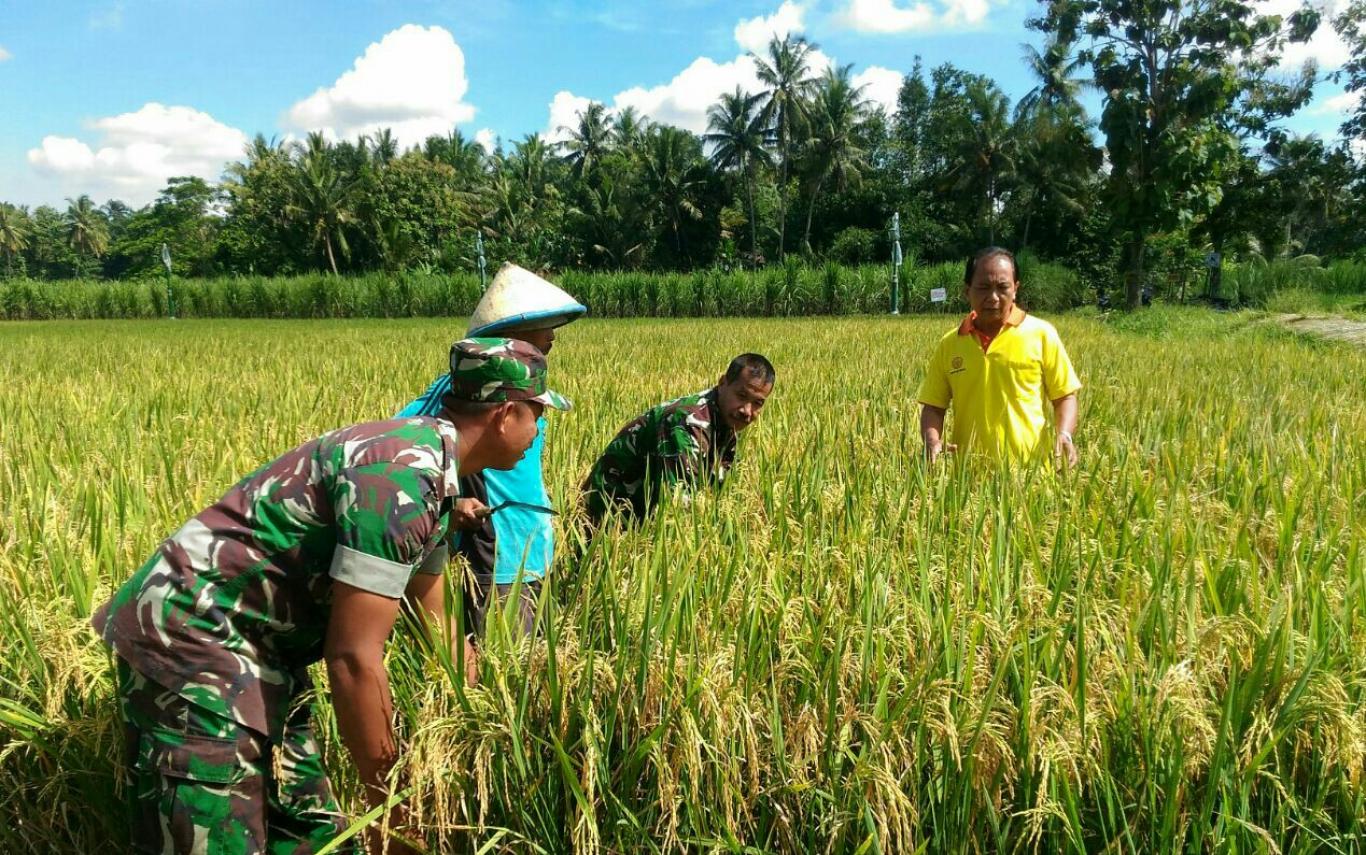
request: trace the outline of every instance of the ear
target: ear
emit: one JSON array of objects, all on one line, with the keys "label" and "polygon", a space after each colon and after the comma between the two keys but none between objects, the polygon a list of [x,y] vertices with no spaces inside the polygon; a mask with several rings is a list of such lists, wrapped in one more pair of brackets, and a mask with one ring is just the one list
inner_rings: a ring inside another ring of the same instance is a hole
[{"label": "ear", "polygon": [[515,404],[511,402],[503,402],[492,411],[489,424],[489,429],[494,430],[500,435],[506,431],[508,422],[511,416],[511,411]]}]

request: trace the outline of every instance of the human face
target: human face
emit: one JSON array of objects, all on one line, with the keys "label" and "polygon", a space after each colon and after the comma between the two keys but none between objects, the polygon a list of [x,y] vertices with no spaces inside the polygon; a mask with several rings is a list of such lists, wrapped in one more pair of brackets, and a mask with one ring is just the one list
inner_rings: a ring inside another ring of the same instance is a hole
[{"label": "human face", "polygon": [[1018,284],[1013,263],[1006,256],[993,256],[981,262],[975,267],[972,281],[965,288],[966,298],[976,316],[975,325],[987,333],[997,330],[1009,316],[1014,307]]},{"label": "human face", "polygon": [[487,468],[506,470],[514,468],[523,458],[535,440],[538,431],[537,424],[545,406],[540,402],[518,401],[507,404],[494,415],[494,441],[493,455],[495,459]]},{"label": "human face", "polygon": [[552,348],[556,336],[554,328],[544,328],[512,331],[508,334],[512,337],[519,339],[535,346],[547,356]]},{"label": "human face", "polygon": [[754,376],[748,372],[743,372],[735,380],[728,382],[723,377],[718,386],[718,403],[725,422],[737,434],[756,420],[773,388],[772,384],[763,382],[762,378]]}]

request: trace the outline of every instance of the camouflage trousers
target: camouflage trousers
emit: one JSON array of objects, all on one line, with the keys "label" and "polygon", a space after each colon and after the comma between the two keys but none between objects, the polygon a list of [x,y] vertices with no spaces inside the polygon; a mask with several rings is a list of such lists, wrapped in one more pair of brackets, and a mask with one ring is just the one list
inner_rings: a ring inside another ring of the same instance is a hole
[{"label": "camouflage trousers", "polygon": [[237,723],[222,710],[192,702],[146,678],[120,659],[117,663],[120,706],[124,717],[127,761],[131,782],[129,793],[134,852],[173,855],[305,855],[316,851],[347,826],[327,779],[305,704],[294,713],[278,743]]}]

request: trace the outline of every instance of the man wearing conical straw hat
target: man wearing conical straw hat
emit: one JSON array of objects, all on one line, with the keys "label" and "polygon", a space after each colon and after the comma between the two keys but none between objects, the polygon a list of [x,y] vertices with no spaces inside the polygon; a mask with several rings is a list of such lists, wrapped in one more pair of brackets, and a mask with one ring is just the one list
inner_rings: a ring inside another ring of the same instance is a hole
[{"label": "man wearing conical straw hat", "polygon": [[[487,470],[461,479],[461,496],[455,507],[455,525],[462,530],[454,547],[470,562],[472,579],[466,595],[467,634],[472,638],[483,632],[486,610],[496,592],[499,600],[516,592],[519,597],[517,617],[525,632],[532,628],[541,580],[550,568],[555,545],[542,462],[546,420],[540,419],[535,443],[516,467],[508,471]],[[586,308],[554,284],[515,264],[507,263],[499,270],[469,319],[468,336],[498,335],[525,341],[549,355],[558,328],[586,314]],[[438,376],[425,393],[399,412],[399,416],[427,415],[439,410],[450,383],[447,373]],[[472,681],[477,673],[472,645],[467,648],[467,677]]]}]

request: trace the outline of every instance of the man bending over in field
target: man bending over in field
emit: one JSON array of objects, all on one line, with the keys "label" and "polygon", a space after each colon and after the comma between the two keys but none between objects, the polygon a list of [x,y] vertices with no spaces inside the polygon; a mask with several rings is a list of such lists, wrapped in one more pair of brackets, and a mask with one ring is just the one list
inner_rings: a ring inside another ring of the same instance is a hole
[{"label": "man bending over in field", "polygon": [[[1014,302],[1020,282],[1014,256],[1003,248],[991,247],[978,251],[967,263],[963,288],[972,312],[954,329],[943,336],[929,362],[918,396],[922,405],[921,431],[928,459],[932,462],[947,448],[1006,461],[1025,461],[1037,452],[1046,422],[1045,401],[1051,402],[1055,428],[1054,456],[1067,465],[1075,465],[1078,455],[1073,439],[1077,421],[1077,392],[1082,386],[1055,328],[1047,322],[1026,314]],[[955,409],[954,444],[944,445],[942,437],[946,413],[951,401]]]},{"label": "man bending over in field", "polygon": [[[448,560],[446,541],[460,477],[489,468],[511,469],[533,443],[544,405],[568,410],[568,401],[546,387],[545,359],[534,347],[503,338],[461,340],[451,348],[451,387],[436,418],[404,418],[345,427],[305,443],[250,474],[170,537],[96,615],[92,622],[116,654],[119,701],[126,726],[134,848],[141,853],[313,853],[346,826],[331,791],[309,720],[310,663],[325,659],[338,727],[373,806],[385,799],[387,774],[398,758],[384,649],[403,601],[420,607],[434,637],[459,641],[445,623],[443,572]],[[390,844],[388,852],[408,851],[402,844]]]},{"label": "man bending over in field", "polygon": [[720,483],[734,463],[738,433],[756,421],[775,384],[775,370],[768,360],[759,354],[748,353],[735,357],[714,388],[657,405],[623,427],[596,462],[582,488],[590,536],[614,507],[630,518],[640,518],[651,510],[665,490],[688,490]]},{"label": "man bending over in field", "polygon": [[[542,579],[553,565],[554,533],[550,515],[536,509],[549,507],[542,465],[546,420],[538,420],[536,439],[524,457],[510,471],[491,469],[461,477],[461,498],[455,501],[452,517],[454,551],[468,560],[470,572],[466,579],[464,602],[468,642],[465,656],[466,680],[474,683],[479,672],[474,640],[484,631],[487,607],[518,590],[518,618],[523,632],[531,633]],[[587,309],[559,287],[510,262],[500,269],[470,317],[467,336],[499,335],[526,342],[548,355],[556,338],[556,329],[582,316]],[[398,413],[398,417],[436,414],[451,383],[448,373],[437,377],[426,392]],[[490,509],[503,506],[495,515]]]}]

